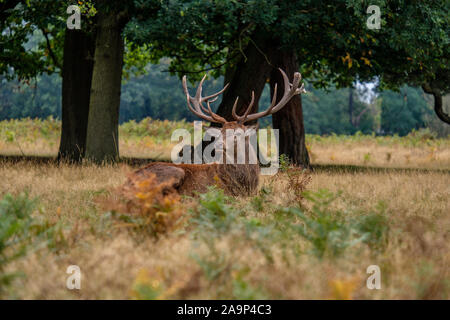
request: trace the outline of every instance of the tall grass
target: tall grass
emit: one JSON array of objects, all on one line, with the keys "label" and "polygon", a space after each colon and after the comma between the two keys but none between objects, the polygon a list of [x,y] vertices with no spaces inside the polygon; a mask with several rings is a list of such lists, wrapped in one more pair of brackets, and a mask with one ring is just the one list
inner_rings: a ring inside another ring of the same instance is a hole
[{"label": "tall grass", "polygon": [[[448,233],[450,229],[449,142],[444,139],[409,137],[360,137],[306,137],[315,163],[325,164],[308,173],[292,167],[284,158],[277,176],[262,176],[257,196],[249,197],[229,197],[216,187],[193,198],[162,195],[150,180],[128,189],[121,188],[134,168],[126,164],[101,167],[93,165],[71,166],[18,161],[0,160],[0,239],[1,273],[5,280],[1,298],[74,299],[208,299],[212,298],[235,299],[446,299],[450,298],[449,267],[450,263]],[[46,137],[39,126],[46,123],[24,120],[1,126],[0,150],[20,154],[17,144],[29,155],[41,147],[55,155],[58,128],[49,129]],[[170,150],[166,127],[189,125],[149,121],[121,128],[123,151],[135,156],[148,157],[146,149],[166,153]],[[66,289],[67,266],[77,264],[83,273],[81,291]],[[368,265],[377,265],[381,268],[382,290],[369,290],[366,286]],[[160,144],[145,132],[151,132],[163,140]],[[397,167],[417,167],[420,170],[393,170]],[[55,145],[46,149],[52,139]]]},{"label": "tall grass", "polygon": [[[414,167],[438,169],[450,169],[450,138],[438,138],[426,128],[418,131],[413,131],[407,137],[365,135],[358,133],[352,136],[340,135],[319,136],[306,134],[306,142],[312,161],[319,164],[343,164],[384,167]],[[61,124],[59,120],[49,118],[45,120],[31,119],[0,121],[0,153],[4,155],[29,155],[56,156],[59,144],[59,138]],[[147,118],[138,122],[132,121],[122,124],[119,128],[119,147],[122,156],[127,157],[162,159],[170,160],[170,151],[174,144],[170,140],[173,130],[183,128],[193,133],[193,124],[185,121],[172,122],[166,120],[162,121]]]}]

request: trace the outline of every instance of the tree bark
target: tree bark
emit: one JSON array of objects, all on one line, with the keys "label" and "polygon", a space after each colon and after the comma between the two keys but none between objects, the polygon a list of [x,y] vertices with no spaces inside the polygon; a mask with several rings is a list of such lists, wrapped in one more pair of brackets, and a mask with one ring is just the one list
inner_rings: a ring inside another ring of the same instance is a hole
[{"label": "tree bark", "polygon": [[[285,154],[293,164],[302,166],[305,168],[310,168],[310,162],[308,153],[305,142],[305,133],[302,109],[301,95],[296,95],[288,102],[286,106],[272,116],[273,129],[279,129],[279,154]],[[272,60],[275,68],[272,68],[270,79],[271,95],[273,98],[275,82],[278,84],[277,95],[277,101],[281,100],[284,90],[284,85],[282,76],[278,68],[284,70],[292,83],[294,73],[299,70],[295,52],[291,51],[278,51]]]},{"label": "tree bark", "polygon": [[[282,68],[292,80],[293,74],[298,71],[298,67],[295,52],[281,52],[277,50],[277,46],[273,41],[261,39],[255,39],[255,42],[250,42],[244,53],[245,55],[234,68],[226,70],[225,83],[230,83],[230,87],[225,92],[221,103],[218,108],[217,113],[229,121],[233,120],[231,110],[237,96],[239,96],[240,100],[237,107],[237,113],[242,114],[251,99],[251,92],[255,90],[255,103],[252,112],[258,112],[258,102],[268,78],[270,78],[271,92],[272,96],[275,83],[278,83],[278,99],[280,99],[284,89],[283,84],[283,80],[278,68]],[[281,110],[272,116],[273,127],[280,130],[279,153],[287,155],[294,164],[304,166],[306,169],[310,167],[309,157],[305,143],[305,134],[301,101],[301,97],[297,95]]]},{"label": "tree bark", "polygon": [[251,100],[251,94],[253,90],[255,94],[255,102],[251,113],[258,111],[258,103],[265,85],[270,75],[271,66],[268,60],[268,55],[270,55],[272,50],[271,46],[266,45],[264,40],[255,39],[255,42],[250,42],[244,52],[245,56],[242,57],[235,67],[228,67],[226,73],[224,82],[230,84],[229,88],[224,92],[222,101],[217,109],[217,113],[229,121],[233,121],[232,112],[232,108],[236,98],[239,97],[236,113],[239,115],[243,115]]},{"label": "tree bark", "polygon": [[103,12],[98,14],[98,19],[96,41],[96,47],[94,59],[94,65],[92,81],[87,135],[86,156],[87,159],[96,163],[113,162],[117,161],[119,156],[118,131],[120,98],[123,60],[124,44],[121,34],[122,24],[118,19],[117,14]]},{"label": "tree bark", "polygon": [[86,148],[86,140],[91,84],[93,68],[93,58],[95,47],[95,41],[94,36],[79,30],[71,30],[67,29],[65,33],[64,52],[64,58],[62,72],[62,129],[58,157],[58,161],[80,162],[84,155]]}]

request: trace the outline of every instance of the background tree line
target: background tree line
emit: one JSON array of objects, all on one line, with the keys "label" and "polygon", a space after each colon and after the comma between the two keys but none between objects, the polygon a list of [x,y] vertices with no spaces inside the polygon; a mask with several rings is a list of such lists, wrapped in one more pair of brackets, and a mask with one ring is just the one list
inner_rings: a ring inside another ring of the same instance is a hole
[{"label": "background tree line", "polygon": [[[161,59],[168,59],[170,73],[179,77],[188,73],[190,81],[195,81],[205,72],[216,78],[223,75],[223,82],[231,83],[216,111],[222,116],[231,120],[231,110],[235,97],[239,95],[238,113],[245,109],[254,90],[258,102],[268,84],[271,98],[275,93],[275,84],[279,84],[277,100],[284,90],[278,68],[284,69],[290,77],[299,70],[313,88],[339,89],[351,87],[354,83],[376,81],[380,90],[402,88],[406,85],[422,87],[425,92],[433,96],[435,113],[443,122],[450,123],[450,118],[443,108],[443,96],[450,92],[448,63],[449,51],[448,40],[449,4],[442,0],[424,1],[344,0],[332,1],[228,0],[102,0],[57,2],[50,0],[0,0],[1,53],[0,72],[9,79],[17,77],[22,81],[31,81],[36,75],[58,73],[62,76],[61,92],[62,128],[59,158],[77,161],[87,158],[98,163],[117,160],[119,156],[118,141],[118,130],[123,70],[135,73],[150,63],[158,64]],[[290,100],[287,106],[272,116],[273,127],[280,130],[279,152],[287,155],[294,163],[309,167],[309,158],[305,143],[305,116],[300,95]],[[364,125],[370,113],[361,107],[352,90],[347,90],[348,120],[354,128]],[[66,28],[66,9],[69,4],[77,4],[81,7],[83,25],[82,30],[70,30]],[[368,5],[379,5],[382,13],[380,29],[367,28]],[[42,35],[35,51],[27,48],[30,37],[38,31]],[[328,109],[329,116],[334,115],[334,109]],[[257,111],[259,103],[255,103],[253,112]]]},{"label": "background tree line", "polygon": [[[308,94],[303,96],[303,107],[306,133],[319,134],[353,134],[360,131],[367,134],[392,134],[405,135],[412,131],[432,125],[431,120],[433,116],[432,100],[427,102],[422,89],[405,86],[398,92],[387,90],[380,93],[375,97],[368,97],[364,87],[323,90],[307,85]],[[144,118],[178,120],[185,119],[189,121],[199,120],[187,108],[179,79],[166,72],[168,64],[163,62],[158,65],[148,64],[145,75],[131,76],[123,81],[120,105],[119,123],[131,120],[139,121]],[[42,75],[32,79],[28,85],[15,80],[2,79],[0,89],[0,120],[19,118],[46,118],[50,116],[61,120],[61,77],[55,75]],[[205,91],[217,92],[223,84],[223,78],[218,78],[205,84]],[[267,84],[263,91],[260,104],[269,105],[270,89]],[[267,117],[261,122],[260,126],[271,124],[271,118]]]}]

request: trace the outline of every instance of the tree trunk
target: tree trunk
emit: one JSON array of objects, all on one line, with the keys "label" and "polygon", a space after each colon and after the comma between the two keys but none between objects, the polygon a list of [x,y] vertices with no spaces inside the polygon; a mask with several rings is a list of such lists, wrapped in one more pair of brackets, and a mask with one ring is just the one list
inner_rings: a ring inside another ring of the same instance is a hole
[{"label": "tree trunk", "polygon": [[90,93],[93,67],[93,58],[95,46],[95,41],[94,37],[80,30],[71,30],[67,29],[65,33],[64,52],[64,59],[62,73],[62,128],[61,137],[58,155],[58,161],[63,160],[71,162],[80,162],[84,155],[86,147],[86,138],[89,108]]},{"label": "tree trunk", "polygon": [[426,83],[422,85],[422,88],[426,94],[432,94],[434,98],[434,108],[435,112],[439,119],[445,123],[450,124],[450,116],[446,114],[443,108],[443,101],[442,94],[439,89],[431,84],[427,83]]},{"label": "tree trunk", "polygon": [[[246,57],[242,57],[235,67],[228,68],[226,73],[224,82],[230,84],[229,88],[224,92],[222,101],[218,108],[217,113],[229,121],[233,121],[232,112],[232,108],[236,98],[239,97],[239,101],[236,110],[237,115],[242,115],[245,111],[251,100],[251,94],[253,90],[255,94],[255,101],[252,112],[258,112],[258,102],[271,71],[271,67],[267,60],[271,50],[271,46],[267,46],[264,41],[255,40],[255,43],[251,42],[248,45],[244,53]],[[264,52],[261,51],[261,47]]]},{"label": "tree trunk", "polygon": [[[309,157],[305,142],[305,133],[302,110],[301,95],[296,95],[290,100],[286,106],[272,116],[273,129],[279,129],[279,155],[284,154],[289,157],[290,161],[296,165],[300,165],[306,168],[310,167]],[[272,70],[270,79],[271,95],[273,97],[275,83],[278,84],[277,96],[277,101],[281,100],[284,90],[283,78],[278,68],[284,70],[292,83],[294,73],[299,71],[298,65],[295,53],[291,51],[278,51],[272,60],[275,66]]]},{"label": "tree trunk", "polygon": [[98,26],[96,38],[96,47],[94,59],[94,65],[91,90],[89,115],[87,135],[86,158],[96,163],[111,162],[118,160],[119,154],[118,134],[119,112],[122,74],[124,44],[121,34],[122,25],[119,21],[116,14],[112,12],[108,13],[99,12],[98,17]]}]

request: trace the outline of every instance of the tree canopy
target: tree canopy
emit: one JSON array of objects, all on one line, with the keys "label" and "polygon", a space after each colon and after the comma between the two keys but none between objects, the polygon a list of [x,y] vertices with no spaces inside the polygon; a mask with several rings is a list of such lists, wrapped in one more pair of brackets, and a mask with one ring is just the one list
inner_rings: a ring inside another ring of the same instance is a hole
[{"label": "tree canopy", "polygon": [[[392,134],[405,135],[416,129],[426,127],[430,124],[429,119],[435,117],[429,104],[424,98],[421,88],[402,87],[399,92],[387,90],[380,93],[370,106],[360,90],[347,88],[339,89],[331,88],[327,91],[307,85],[308,94],[303,97],[303,103],[305,119],[305,129],[307,133],[320,134],[353,134],[360,131],[366,134]],[[138,121],[146,117],[163,120],[182,120],[193,121],[198,119],[186,108],[185,100],[179,79],[164,72],[168,66],[165,62],[158,65],[147,65],[148,75],[130,75],[129,79],[122,84],[122,90],[120,108],[120,123],[132,120]],[[58,74],[38,76],[28,84],[3,79],[0,89],[0,120],[19,118],[46,118],[50,116],[61,120],[61,80]],[[354,113],[356,117],[369,106],[369,111],[363,114],[357,126],[352,125],[349,119],[349,90],[354,90]],[[205,83],[205,92],[217,92],[222,85],[222,77]],[[269,102],[270,92],[266,86],[261,99],[266,106]],[[260,128],[271,123],[270,117],[260,123]]]},{"label": "tree canopy", "polygon": [[[364,127],[374,127],[365,107],[352,98],[353,87],[358,83],[370,81],[377,84],[379,90],[398,90],[406,85],[421,86],[424,92],[433,95],[435,112],[442,121],[450,123],[450,119],[443,106],[443,95],[449,92],[448,43],[449,2],[442,0],[421,1],[387,0],[284,1],[280,0],[115,0],[111,1],[101,0],[58,2],[50,0],[1,0],[0,4],[1,28],[0,41],[2,48],[0,63],[0,74],[9,79],[28,81],[44,73],[60,73],[62,77],[62,147],[68,155],[74,150],[84,150],[99,162],[118,157],[117,137],[118,131],[121,78],[141,73],[154,72],[154,68],[148,69],[148,61],[155,65],[164,58],[168,63],[168,72],[179,77],[188,73],[190,81],[197,81],[205,71],[232,84],[225,93],[218,112],[228,119],[235,96],[240,96],[238,113],[248,101],[251,90],[255,90],[258,101],[267,82],[270,86],[270,94],[274,95],[274,84],[280,82],[278,67],[287,70],[290,76],[299,70],[312,88],[329,89],[339,93],[340,99],[348,101],[348,120],[349,132]],[[292,156],[296,163],[309,165],[305,143],[301,99],[295,96],[288,106],[274,116],[274,127],[284,130],[280,134],[280,146],[282,153],[297,150]],[[146,106],[156,105],[152,99],[172,104],[175,96],[142,94],[147,87],[141,83],[142,90],[131,85],[124,100],[135,101],[141,99]],[[76,4],[81,8],[83,29],[78,32],[66,29],[67,9],[68,4]],[[380,28],[369,28],[367,22],[372,12],[367,11],[369,5],[380,8]],[[411,109],[409,114],[401,111],[398,115],[421,120],[424,115]],[[143,110],[140,117],[151,112],[157,118],[166,112],[161,109],[157,112],[152,108]],[[423,121],[419,120],[403,128],[385,129],[405,132],[406,128],[422,126]],[[349,88],[349,96],[334,89]],[[156,92],[164,92],[164,88],[154,87]],[[316,99],[321,92],[311,92]],[[315,99],[304,98],[307,104]],[[322,98],[327,103],[327,95]]]},{"label": "tree canopy", "polygon": [[[161,7],[156,16],[148,20],[143,13],[132,19],[125,31],[126,36],[139,44],[149,44],[149,50],[154,61],[164,57],[171,57],[170,71],[180,76],[186,73],[199,73],[203,70],[211,70],[214,76],[223,75],[227,66],[232,66],[243,53],[243,48],[258,36],[273,38],[278,49],[292,48],[296,51],[303,75],[317,87],[328,87],[332,85],[347,87],[356,80],[369,81],[377,77],[381,88],[398,88],[404,84],[421,85],[426,82],[439,81],[443,92],[449,92],[448,70],[449,42],[448,24],[449,20],[449,5],[447,1],[404,1],[400,0],[392,1],[379,0],[373,1],[347,0],[327,1],[305,0],[300,1],[254,0],[229,1],[219,0],[161,1]],[[366,22],[370,15],[366,12],[370,4],[380,6],[381,29],[368,29]]]}]

